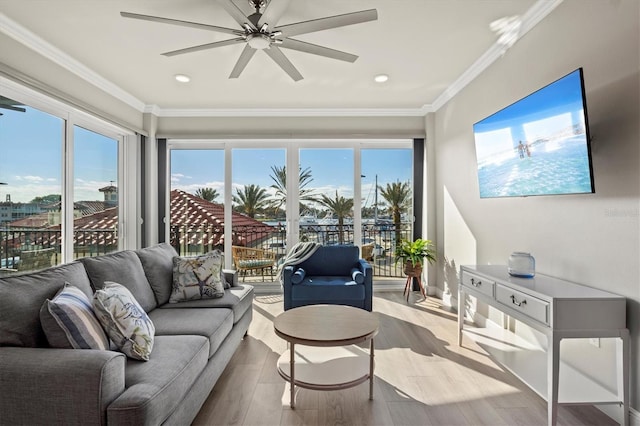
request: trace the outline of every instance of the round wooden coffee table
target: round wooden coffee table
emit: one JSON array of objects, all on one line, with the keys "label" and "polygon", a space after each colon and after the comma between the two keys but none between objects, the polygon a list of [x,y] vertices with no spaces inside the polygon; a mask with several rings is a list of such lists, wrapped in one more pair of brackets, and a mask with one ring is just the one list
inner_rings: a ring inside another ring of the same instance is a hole
[{"label": "round wooden coffee table", "polygon": [[[369,398],[373,400],[374,354],[374,337],[378,331],[379,323],[377,317],[372,313],[362,309],[338,305],[311,305],[287,310],[274,319],[275,333],[289,343],[289,351],[284,353],[278,361],[278,372],[286,380],[290,382],[291,389],[290,406],[295,408],[295,386],[318,390],[335,390],[349,388],[369,380]],[[355,344],[370,341],[370,348],[368,353]]]}]

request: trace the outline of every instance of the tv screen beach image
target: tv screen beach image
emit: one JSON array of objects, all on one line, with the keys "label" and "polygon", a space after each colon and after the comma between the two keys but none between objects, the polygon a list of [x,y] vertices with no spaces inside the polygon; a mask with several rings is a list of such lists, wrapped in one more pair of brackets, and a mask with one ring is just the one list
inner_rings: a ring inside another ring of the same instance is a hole
[{"label": "tv screen beach image", "polygon": [[593,184],[585,107],[583,96],[581,70],[577,70],[568,75],[475,124],[474,129],[480,194],[480,198],[587,193],[593,192]]}]

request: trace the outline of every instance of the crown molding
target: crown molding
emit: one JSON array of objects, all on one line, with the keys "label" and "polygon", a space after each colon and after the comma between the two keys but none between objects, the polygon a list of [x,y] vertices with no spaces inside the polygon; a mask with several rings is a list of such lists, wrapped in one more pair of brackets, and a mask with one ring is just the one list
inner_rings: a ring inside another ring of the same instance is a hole
[{"label": "crown molding", "polygon": [[146,106],[145,113],[149,107],[149,112],[154,111],[160,117],[421,117],[432,111],[431,106],[425,106],[418,108],[399,108],[395,109],[373,108],[362,108],[358,109],[346,108],[328,108],[324,109],[312,108],[284,108],[262,109],[241,108],[233,109],[162,109],[155,106]]},{"label": "crown molding", "polygon": [[8,36],[69,71],[103,91],[109,94],[137,110],[142,112],[145,106],[143,102],[67,54],[9,18],[4,14],[0,12],[0,30]]},{"label": "crown molding", "polygon": [[155,105],[145,105],[142,113],[146,113],[154,115],[159,117],[160,116],[162,111],[160,107],[159,106],[154,104]]},{"label": "crown molding", "polygon": [[[438,110],[478,76],[494,62],[502,57],[506,52],[507,48],[496,41],[480,58],[479,58],[434,101],[432,105],[434,112]],[[518,40],[534,27],[565,0],[539,0],[532,5],[522,17],[520,32],[518,35]]]}]

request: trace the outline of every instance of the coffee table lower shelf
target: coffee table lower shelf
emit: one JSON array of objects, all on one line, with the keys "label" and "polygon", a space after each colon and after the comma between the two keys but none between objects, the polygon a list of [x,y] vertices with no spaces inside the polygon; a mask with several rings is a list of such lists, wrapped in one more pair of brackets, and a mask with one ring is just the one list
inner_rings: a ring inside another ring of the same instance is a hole
[{"label": "coffee table lower shelf", "polygon": [[[296,344],[295,348],[294,385],[303,388],[318,390],[339,390],[356,386],[370,379],[370,353],[355,345],[332,347],[315,347]],[[287,381],[291,383],[290,370],[290,353],[288,349],[279,358],[277,364],[279,374]]]}]

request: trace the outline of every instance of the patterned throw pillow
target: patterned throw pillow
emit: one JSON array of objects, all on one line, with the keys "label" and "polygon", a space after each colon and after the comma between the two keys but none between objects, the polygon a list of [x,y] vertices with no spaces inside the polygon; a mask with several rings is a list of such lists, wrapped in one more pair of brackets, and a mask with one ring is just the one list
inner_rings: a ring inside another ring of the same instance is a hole
[{"label": "patterned throw pillow", "polygon": [[224,287],[225,283],[223,271],[224,257],[220,250],[215,250],[207,254],[193,257],[173,257],[173,288],[169,303],[175,303],[183,301],[207,298],[218,298],[224,296]]},{"label": "patterned throw pillow", "polygon": [[86,349],[109,350],[109,340],[95,314],[93,310],[91,300],[83,291],[66,282],[64,286],[51,300],[46,300],[40,311],[40,318],[42,326],[50,346],[55,348],[70,349]]},{"label": "patterned throw pillow", "polygon": [[120,284],[114,282],[106,281],[103,288],[96,291],[94,295],[93,304],[94,310],[98,319],[117,348],[130,358],[147,361],[153,348],[155,328],[149,317],[127,288]]}]

